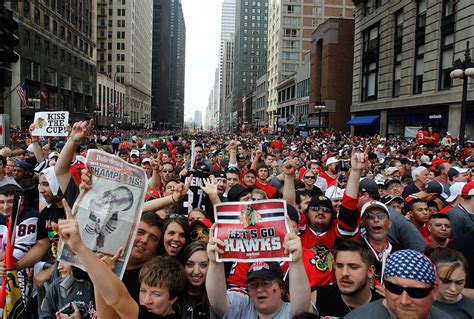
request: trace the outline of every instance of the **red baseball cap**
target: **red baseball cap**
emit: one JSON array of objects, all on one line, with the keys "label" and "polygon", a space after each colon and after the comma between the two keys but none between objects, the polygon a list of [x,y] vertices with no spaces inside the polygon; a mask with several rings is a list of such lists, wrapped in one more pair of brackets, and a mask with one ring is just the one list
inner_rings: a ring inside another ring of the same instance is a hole
[{"label": "red baseball cap", "polygon": [[207,228],[211,228],[212,224],[212,222],[208,219],[201,219],[199,220],[194,220],[190,225],[190,229],[191,229],[196,226],[194,225],[200,224]]},{"label": "red baseball cap", "polygon": [[467,182],[463,187],[461,192],[461,196],[474,196],[474,182]]}]

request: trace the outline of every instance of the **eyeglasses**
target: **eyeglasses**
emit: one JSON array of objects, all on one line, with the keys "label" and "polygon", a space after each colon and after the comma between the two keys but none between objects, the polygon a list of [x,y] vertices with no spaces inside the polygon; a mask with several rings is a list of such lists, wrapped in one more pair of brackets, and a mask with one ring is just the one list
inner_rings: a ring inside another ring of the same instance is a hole
[{"label": "eyeglasses", "polygon": [[364,215],[364,217],[365,219],[372,220],[376,218],[380,220],[383,220],[389,216],[387,214],[382,212],[378,213],[371,213],[369,212]]},{"label": "eyeglasses", "polygon": [[252,281],[247,284],[247,288],[250,290],[255,290],[259,288],[260,287],[267,289],[271,288],[273,285],[274,281],[272,280],[264,280],[262,281]]},{"label": "eyeglasses", "polygon": [[173,170],[162,170],[163,173],[169,173],[173,172]]},{"label": "eyeglasses", "polygon": [[405,290],[411,298],[419,299],[427,297],[431,292],[433,289],[433,287],[426,288],[410,287],[404,287],[391,282],[385,280],[384,283],[386,289],[390,292],[397,295],[401,295]]},{"label": "eyeglasses", "polygon": [[313,176],[304,176],[305,179],[314,179],[317,177]]},{"label": "eyeglasses", "polygon": [[194,151],[197,153],[203,153],[202,149],[201,151]]},{"label": "eyeglasses", "polygon": [[179,155],[175,155],[175,158],[182,158],[184,156]]},{"label": "eyeglasses", "polygon": [[312,207],[308,207],[312,210],[316,211],[320,211],[320,210],[325,213],[332,213],[332,210],[330,208],[323,206],[310,206]]},{"label": "eyeglasses", "polygon": [[203,229],[194,230],[190,232],[190,239],[194,241],[204,237],[208,237],[209,235],[209,228],[201,228]]}]

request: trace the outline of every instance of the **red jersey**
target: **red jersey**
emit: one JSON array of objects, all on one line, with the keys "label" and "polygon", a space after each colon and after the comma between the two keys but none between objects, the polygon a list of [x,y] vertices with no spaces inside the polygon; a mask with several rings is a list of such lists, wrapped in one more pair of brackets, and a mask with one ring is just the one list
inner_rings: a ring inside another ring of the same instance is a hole
[{"label": "red jersey", "polygon": [[[312,251],[306,248],[303,248],[302,253],[302,259],[311,289],[311,291],[315,290],[319,286],[331,284],[335,284],[335,280],[332,276],[330,272],[323,272],[318,270],[317,257]],[[241,291],[246,289],[246,285],[247,273],[250,267],[251,263],[237,262],[232,265],[232,268],[230,274],[227,280],[229,287]],[[286,279],[289,271],[289,262],[281,262],[280,266],[284,275],[284,279]]]},{"label": "red jersey", "polygon": [[357,207],[358,199],[349,197],[345,192],[339,214],[330,224],[327,231],[322,233],[318,233],[311,228],[309,224],[305,231],[300,235],[303,247],[305,247],[313,251],[315,256],[317,256],[316,265],[321,272],[331,272],[333,269],[333,258],[332,253],[337,242],[347,239],[359,237],[359,224],[360,222]]},{"label": "red jersey", "polygon": [[261,183],[257,180],[255,184],[255,186],[263,190],[266,194],[269,199],[273,198],[273,197],[277,191],[278,190],[274,187],[268,184],[263,184]]},{"label": "red jersey", "polygon": [[448,204],[449,205],[447,205],[439,211],[439,213],[444,214],[448,212],[449,210],[453,208],[453,206]]},{"label": "red jersey", "polygon": [[424,137],[427,133],[420,129],[417,133],[415,137],[417,141],[417,142],[419,145],[423,145],[424,143]]},{"label": "red jersey", "polygon": [[319,176],[325,179],[327,183],[328,187],[332,186],[334,185],[335,187],[337,180],[337,175],[333,177],[329,175],[326,171],[323,171],[323,172],[319,174]]}]

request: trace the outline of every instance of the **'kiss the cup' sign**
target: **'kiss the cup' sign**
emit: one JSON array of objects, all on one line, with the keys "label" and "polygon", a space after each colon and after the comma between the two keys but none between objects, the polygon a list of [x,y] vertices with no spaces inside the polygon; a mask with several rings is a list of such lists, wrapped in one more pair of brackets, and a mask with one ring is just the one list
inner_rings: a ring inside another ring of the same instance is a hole
[{"label": "'kiss the cup' sign", "polygon": [[64,137],[68,136],[68,132],[66,130],[66,125],[68,124],[69,116],[69,112],[59,111],[61,112],[36,112],[34,119],[34,128],[32,132],[32,136],[59,136]]},{"label": "'kiss the cup' sign", "polygon": [[217,261],[221,262],[232,261],[248,262],[263,261],[291,261],[291,254],[285,254],[283,245],[285,236],[290,230],[286,222],[286,202],[282,200],[261,200],[263,201],[222,203],[215,206],[214,212],[217,225],[214,235],[225,243],[224,254],[217,254]]}]

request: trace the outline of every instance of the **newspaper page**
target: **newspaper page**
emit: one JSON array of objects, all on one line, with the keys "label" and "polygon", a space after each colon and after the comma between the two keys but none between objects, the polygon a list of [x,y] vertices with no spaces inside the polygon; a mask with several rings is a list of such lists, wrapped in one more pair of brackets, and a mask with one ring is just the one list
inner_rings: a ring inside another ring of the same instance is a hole
[{"label": "newspaper page", "polygon": [[[123,247],[123,252],[114,271],[122,279],[135,238],[142,211],[147,181],[145,172],[142,168],[128,163],[118,157],[99,150],[89,150],[87,154],[86,165],[92,174],[92,189],[81,193],[74,204],[72,211],[78,222],[81,237],[87,247],[94,252],[111,256],[115,255],[119,248]],[[62,245],[59,255],[59,259],[70,263],[80,268],[84,269],[77,258],[66,245]]]},{"label": "newspaper page", "polygon": [[216,254],[217,261],[222,262],[234,261],[243,262],[270,261],[291,261],[291,254],[285,252],[283,247],[285,235],[290,232],[286,219],[287,214],[286,207],[286,201],[282,200],[260,200],[262,201],[221,203],[214,206],[214,210],[215,220],[217,224],[214,235],[225,243],[223,254]]}]

